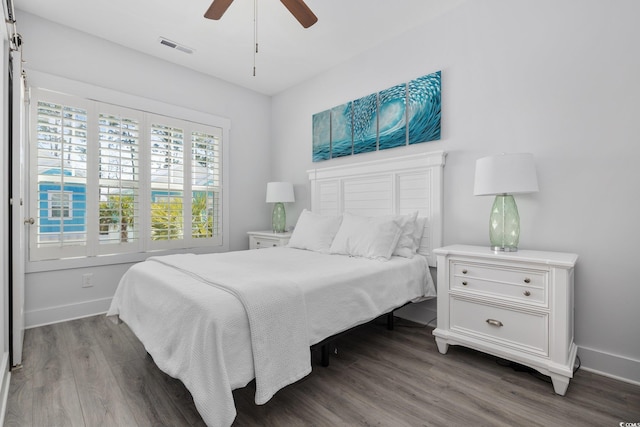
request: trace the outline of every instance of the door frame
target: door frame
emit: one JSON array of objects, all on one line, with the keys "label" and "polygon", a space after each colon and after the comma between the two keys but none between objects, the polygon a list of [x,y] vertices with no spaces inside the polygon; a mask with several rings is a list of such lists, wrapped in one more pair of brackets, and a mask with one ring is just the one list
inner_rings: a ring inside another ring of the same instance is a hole
[{"label": "door frame", "polygon": [[9,290],[9,343],[10,367],[20,367],[22,363],[22,352],[23,348],[25,319],[24,315],[25,297],[25,262],[27,253],[25,220],[26,206],[26,152],[27,148],[25,127],[26,117],[26,109],[24,103],[26,96],[26,90],[22,67],[22,53],[20,49],[12,49],[9,56],[8,115],[9,160],[8,164],[10,209],[8,213],[9,219],[9,238],[8,271],[10,283]]}]

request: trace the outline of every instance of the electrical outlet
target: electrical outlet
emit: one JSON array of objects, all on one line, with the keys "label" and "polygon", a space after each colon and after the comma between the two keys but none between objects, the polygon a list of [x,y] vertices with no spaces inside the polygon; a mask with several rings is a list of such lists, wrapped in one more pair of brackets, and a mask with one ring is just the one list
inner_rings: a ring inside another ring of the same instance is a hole
[{"label": "electrical outlet", "polygon": [[93,285],[92,279],[93,275],[92,273],[87,273],[82,275],[82,287],[85,288],[92,287]]}]

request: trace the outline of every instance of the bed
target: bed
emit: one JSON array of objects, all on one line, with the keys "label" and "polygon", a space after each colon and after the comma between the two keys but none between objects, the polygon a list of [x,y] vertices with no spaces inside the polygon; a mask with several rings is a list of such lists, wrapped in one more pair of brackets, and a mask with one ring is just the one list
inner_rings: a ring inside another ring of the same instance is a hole
[{"label": "bed", "polygon": [[[236,415],[232,391],[256,380],[256,404],[264,404],[280,389],[311,373],[310,347],[353,327],[370,321],[407,303],[436,296],[429,268],[435,265],[431,250],[441,244],[442,176],[445,153],[435,152],[309,171],[312,209],[301,214],[289,247],[201,255],[181,254],[153,257],[131,267],[121,280],[107,315],[114,316],[125,322],[141,341],[160,369],[184,383],[204,421],[210,426],[230,426]],[[377,237],[359,246],[353,239],[358,227]],[[407,245],[413,244],[413,256],[402,255],[400,240],[404,238]],[[326,238],[329,224],[336,233]],[[415,224],[412,233],[405,224]]]}]

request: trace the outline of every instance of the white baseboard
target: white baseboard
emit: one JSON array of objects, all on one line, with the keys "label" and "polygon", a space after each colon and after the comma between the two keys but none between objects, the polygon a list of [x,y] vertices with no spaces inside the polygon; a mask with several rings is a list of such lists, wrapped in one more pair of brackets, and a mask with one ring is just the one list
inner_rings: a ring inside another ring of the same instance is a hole
[{"label": "white baseboard", "polygon": [[599,350],[593,349],[587,347],[579,346],[578,351],[578,355],[580,359],[582,369],[611,378],[640,386],[640,360],[636,360],[625,357],[604,352]]},{"label": "white baseboard", "polygon": [[97,300],[85,301],[79,303],[69,304],[59,306],[49,307],[44,309],[25,311],[25,328],[27,329],[61,322],[90,316],[105,313],[108,309],[111,303],[112,297]]},{"label": "white baseboard", "polygon": [[6,414],[8,398],[9,394],[10,380],[11,374],[9,368],[9,352],[5,352],[2,357],[2,360],[0,366],[1,371],[0,394],[0,426],[4,425],[4,422]]}]

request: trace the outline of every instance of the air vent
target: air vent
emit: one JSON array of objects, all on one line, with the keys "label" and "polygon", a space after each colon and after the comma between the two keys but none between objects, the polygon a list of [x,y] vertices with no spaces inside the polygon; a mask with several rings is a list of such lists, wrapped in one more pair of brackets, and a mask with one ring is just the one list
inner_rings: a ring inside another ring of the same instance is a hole
[{"label": "air vent", "polygon": [[192,54],[195,50],[186,46],[170,40],[163,37],[159,37],[159,40],[160,44],[164,45],[171,48],[181,51],[188,54]]}]

